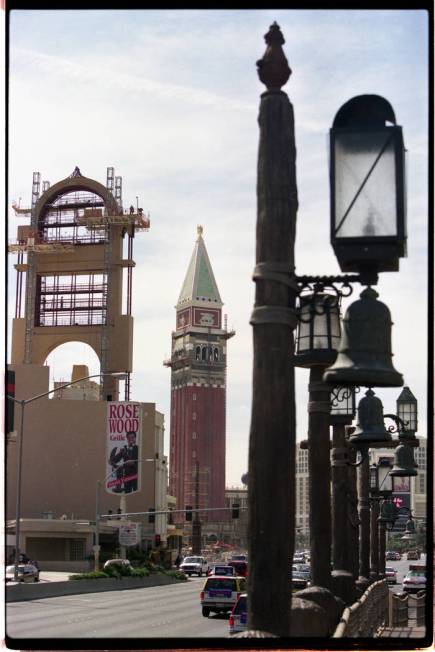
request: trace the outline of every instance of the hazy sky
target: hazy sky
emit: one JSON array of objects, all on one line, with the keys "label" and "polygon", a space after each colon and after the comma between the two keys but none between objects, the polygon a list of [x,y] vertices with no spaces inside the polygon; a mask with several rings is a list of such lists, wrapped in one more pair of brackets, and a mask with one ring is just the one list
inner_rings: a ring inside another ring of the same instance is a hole
[{"label": "hazy sky", "polygon": [[[295,256],[297,274],[335,274],[340,272],[329,242],[328,132],[337,111],[351,97],[365,93],[381,94],[393,105],[398,125],[403,126],[407,158],[408,218],[408,257],[400,262],[400,273],[382,274],[377,290],[392,312],[394,364],[419,401],[420,435],[426,436],[427,382],[427,264],[428,21],[424,11],[318,10],[217,10],[33,11],[23,10],[10,13],[9,142],[9,204],[21,197],[21,206],[30,205],[33,170],[53,184],[70,175],[77,164],[84,175],[105,183],[108,165],[123,178],[124,207],[138,202],[151,217],[151,230],[135,238],[133,292],[135,327],[132,400],[155,402],[166,420],[166,452],[169,448],[170,371],[161,364],[171,351],[171,332],[175,327],[175,306],[194,245],[198,223],[204,226],[204,238],[228,319],[237,334],[228,344],[227,435],[227,485],[237,485],[247,466],[252,374],[252,327],[248,324],[254,301],[254,283],[250,280],[255,262],[257,119],[260,94],[265,90],[257,76],[255,64],[266,48],[263,36],[276,20],[286,38],[284,49],[293,72],[285,88],[295,111],[299,205]],[[49,357],[55,379],[69,379],[72,363],[88,363],[92,372],[98,372],[96,356],[83,344],[60,348]],[[308,370],[297,370],[297,437],[306,438]],[[394,412],[399,389],[378,390],[386,412]],[[10,316],[14,314],[15,277],[11,266],[8,303]],[[15,239],[17,220],[10,210],[8,239]],[[357,285],[350,301],[357,299],[361,288]]]}]

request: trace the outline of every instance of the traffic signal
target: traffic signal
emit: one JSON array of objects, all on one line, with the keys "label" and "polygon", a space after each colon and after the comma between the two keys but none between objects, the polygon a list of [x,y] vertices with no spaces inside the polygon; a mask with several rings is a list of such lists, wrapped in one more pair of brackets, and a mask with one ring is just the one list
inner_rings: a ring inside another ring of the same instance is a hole
[{"label": "traffic signal", "polygon": [[7,398],[6,424],[6,428],[5,430],[6,434],[13,432],[14,428],[14,401],[11,399],[15,398],[15,371],[9,369],[7,372],[7,383],[6,392],[8,396],[13,398]]},{"label": "traffic signal", "polygon": [[150,507],[148,511],[153,513],[149,513],[148,516],[148,522],[150,523],[154,523],[155,521],[155,516],[154,511],[155,513],[155,508],[151,507]]},{"label": "traffic signal", "polygon": [[161,536],[160,534],[156,534],[155,537],[155,547],[159,547],[161,544]]},{"label": "traffic signal", "polygon": [[234,519],[239,518],[239,509],[240,505],[237,503],[233,503],[232,508],[232,518]]},{"label": "traffic signal", "polygon": [[185,509],[186,511],[185,516],[185,520],[188,521],[192,521],[192,517],[193,515],[192,510],[192,506],[190,505],[186,505]]}]

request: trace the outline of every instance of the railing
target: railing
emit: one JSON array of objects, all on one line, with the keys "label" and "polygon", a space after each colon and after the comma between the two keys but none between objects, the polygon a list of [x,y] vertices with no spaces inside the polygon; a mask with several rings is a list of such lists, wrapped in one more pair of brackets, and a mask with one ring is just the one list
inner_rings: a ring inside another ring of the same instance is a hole
[{"label": "railing", "polygon": [[388,623],[389,627],[406,627],[408,624],[408,594],[396,594],[391,592],[389,600],[389,616]]},{"label": "railing", "polygon": [[344,610],[342,617],[332,637],[337,638],[349,637],[353,638],[366,637],[373,637],[379,628],[386,623],[388,612],[388,604],[389,592],[387,580],[383,579],[372,584],[358,601]]},{"label": "railing", "polygon": [[[414,595],[408,595],[408,616],[409,620],[415,621],[416,626],[425,626],[425,600],[426,592],[423,590]],[[413,611],[415,608],[415,616]]]}]

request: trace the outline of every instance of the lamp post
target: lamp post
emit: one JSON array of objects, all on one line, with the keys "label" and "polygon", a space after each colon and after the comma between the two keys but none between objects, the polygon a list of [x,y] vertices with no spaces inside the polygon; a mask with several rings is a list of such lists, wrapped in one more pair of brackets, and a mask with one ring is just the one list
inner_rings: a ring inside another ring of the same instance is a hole
[{"label": "lamp post", "polygon": [[340,334],[340,321],[339,298],[335,295],[323,292],[323,287],[319,284],[314,286],[315,292],[299,297],[299,319],[294,360],[296,365],[309,368],[308,441],[309,490],[310,500],[310,552],[312,585],[331,589],[331,548],[332,538],[330,505],[331,497],[330,434],[330,387],[322,381],[324,370],[335,360]]},{"label": "lamp post", "polygon": [[[93,551],[94,549],[94,569],[99,571],[99,555],[100,551],[99,536],[100,510],[100,491],[102,483],[106,482],[112,475],[116,474],[116,470],[112,470],[105,478],[96,482],[95,515],[95,541]],[[118,469],[133,462],[155,462],[155,458],[148,458],[144,459],[130,460],[119,465]],[[121,512],[122,514],[125,510],[121,508]]]},{"label": "lamp post", "polygon": [[[255,304],[250,323],[254,326],[253,392],[249,449],[249,552],[250,558],[248,628],[281,636],[289,635],[291,598],[287,586],[288,564],[293,555],[295,491],[291,481],[295,466],[295,410],[294,379],[293,332],[299,320],[304,321],[304,311],[310,315],[319,314],[317,296],[332,287],[338,297],[351,294],[354,281],[369,286],[377,283],[378,271],[397,271],[406,243],[404,182],[404,150],[401,127],[396,126],[393,109],[385,99],[375,95],[358,96],[345,104],[337,113],[331,133],[331,241],[342,270],[359,272],[353,276],[318,277],[294,275],[294,253],[297,198],[293,109],[281,87],[288,81],[291,71],[282,49],[284,38],[276,22],[265,36],[267,48],[263,58],[257,62],[260,80],[268,87],[262,97],[259,117],[260,133],[257,185],[256,265],[253,278],[256,283]],[[378,300],[374,288],[366,288],[358,301],[351,305],[345,333],[341,337],[336,364],[329,368],[330,361],[316,361],[310,369],[310,474],[313,478],[310,489],[320,498],[319,505],[311,494],[311,503],[317,511],[315,530],[323,522],[325,547],[318,545],[322,538],[312,537],[317,554],[311,556],[313,572],[324,587],[330,581],[330,539],[330,518],[323,513],[329,510],[329,466],[329,435],[325,435],[329,417],[329,391],[326,385],[402,386],[402,376],[393,368],[391,358],[391,318],[388,308]],[[302,298],[296,311],[296,297],[313,282],[315,295],[307,306]],[[320,496],[319,486],[325,486],[325,492]],[[314,447],[322,440],[319,453]],[[271,509],[271,495],[276,508]],[[328,439],[327,456],[324,440]]]},{"label": "lamp post", "polygon": [[[391,496],[392,490],[392,479],[390,473],[391,467],[389,458],[380,458],[378,463],[370,466],[370,493],[371,511],[370,534],[370,576],[373,580],[379,577],[381,571],[385,566],[385,560],[382,564],[380,551],[381,539],[379,518],[380,516],[380,503],[382,498],[386,499]],[[382,546],[385,555],[385,529],[384,527]]]},{"label": "lamp post", "polygon": [[348,477],[350,472],[348,459],[349,455],[345,427],[350,425],[355,415],[355,388],[348,388],[336,387],[331,392],[331,403],[330,422],[333,430],[331,463],[332,481],[332,544],[333,558],[332,585],[334,594],[340,597],[348,604],[353,602],[355,595],[354,578],[350,561],[349,551],[353,545],[350,536],[349,484]]},{"label": "lamp post", "polygon": [[16,499],[16,528],[14,580],[16,581],[18,576],[18,567],[20,550],[19,549],[21,511],[21,487],[23,447],[24,425],[25,408],[28,404],[45,397],[55,392],[91,378],[104,376],[121,377],[125,377],[125,372],[109,372],[105,373],[94,374],[80,378],[27,399],[17,399],[11,396],[6,396],[21,406],[21,414],[20,427],[18,441],[17,468]]}]

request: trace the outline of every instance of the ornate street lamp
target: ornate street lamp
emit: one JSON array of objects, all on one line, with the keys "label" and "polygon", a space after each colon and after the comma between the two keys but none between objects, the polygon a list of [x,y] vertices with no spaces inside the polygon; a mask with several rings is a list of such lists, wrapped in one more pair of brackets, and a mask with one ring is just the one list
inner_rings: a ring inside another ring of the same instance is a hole
[{"label": "ornate street lamp", "polygon": [[376,496],[380,496],[387,499],[393,492],[392,480],[390,473],[392,467],[389,460],[386,458],[380,458],[377,464],[370,465],[370,493]]},{"label": "ornate street lamp", "polygon": [[342,271],[356,271],[367,277],[367,284],[373,284],[379,271],[398,271],[400,257],[406,256],[405,171],[405,151],[401,127],[397,126],[394,112],[389,102],[378,95],[360,95],[346,102],[337,113],[330,131],[331,243]]},{"label": "ornate street lamp", "polygon": [[341,423],[346,424],[351,424],[356,414],[356,408],[355,395],[359,390],[359,388],[351,387],[342,387],[338,386],[333,388],[330,395],[331,406],[330,421],[333,426]]},{"label": "ornate street lamp", "polygon": [[417,417],[417,400],[411,391],[408,386],[404,386],[396,402],[397,406],[396,414],[404,423],[404,429],[407,434],[412,435],[416,432],[418,428],[417,426],[418,422]]},{"label": "ornate street lamp", "polygon": [[299,320],[296,339],[295,365],[303,367],[310,367],[319,365],[326,366],[330,365],[336,358],[336,353],[340,339],[340,297],[322,291],[299,296]]}]

